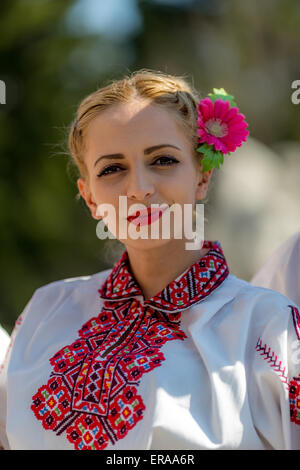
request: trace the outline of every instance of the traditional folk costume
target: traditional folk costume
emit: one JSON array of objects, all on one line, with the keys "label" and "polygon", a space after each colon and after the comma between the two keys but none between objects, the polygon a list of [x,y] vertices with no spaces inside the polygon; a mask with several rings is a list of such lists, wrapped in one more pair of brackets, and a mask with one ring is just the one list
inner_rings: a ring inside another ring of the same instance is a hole
[{"label": "traditional folk costume", "polygon": [[[97,449],[101,450],[166,449],[300,449],[300,315],[296,304],[278,292],[254,286],[231,275],[219,242],[205,241],[204,246],[209,252],[148,301],[131,272],[127,250],[113,268],[88,276],[56,281],[37,289],[23,311],[13,332],[10,348],[0,375],[0,440],[6,449]],[[245,141],[249,133],[243,115],[239,113],[233,98],[222,89],[214,89],[214,93],[200,101],[198,111],[199,150],[202,154],[201,166],[204,173],[223,164],[224,157]]]},{"label": "traditional folk costume", "polygon": [[300,318],[297,306],[281,294],[268,289],[256,287],[231,275],[219,242],[206,241],[203,246],[210,250],[155,296],[147,301],[131,272],[126,250],[113,268],[88,276],[56,281],[37,289],[23,311],[12,335],[12,346],[0,376],[0,401],[1,441],[6,449],[97,449],[101,450],[142,449],[300,449]]}]

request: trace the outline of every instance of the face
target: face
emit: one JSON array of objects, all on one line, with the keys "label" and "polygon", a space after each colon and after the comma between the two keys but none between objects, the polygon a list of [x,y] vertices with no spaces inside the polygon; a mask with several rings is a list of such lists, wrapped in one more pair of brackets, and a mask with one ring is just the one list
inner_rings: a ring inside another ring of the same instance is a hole
[{"label": "face", "polygon": [[[163,239],[160,232],[159,239],[143,238],[133,239],[130,235],[123,239],[119,234],[119,224],[122,219],[128,228],[132,223],[127,220],[128,214],[135,213],[137,203],[149,207],[154,203],[168,207],[178,203],[183,209],[185,203],[195,205],[195,201],[203,199],[206,195],[211,172],[202,174],[200,164],[196,162],[191,142],[181,125],[174,118],[169,110],[148,102],[135,100],[129,103],[114,105],[94,118],[87,128],[85,140],[85,161],[88,173],[88,179],[79,178],[77,183],[80,192],[95,219],[99,220],[101,216],[97,215],[97,206],[104,204],[112,205],[116,212],[116,236],[126,246],[137,247],[146,249],[171,242],[174,235],[174,227],[171,231],[171,239]],[[126,214],[119,204],[119,196],[125,196],[127,205]]]}]

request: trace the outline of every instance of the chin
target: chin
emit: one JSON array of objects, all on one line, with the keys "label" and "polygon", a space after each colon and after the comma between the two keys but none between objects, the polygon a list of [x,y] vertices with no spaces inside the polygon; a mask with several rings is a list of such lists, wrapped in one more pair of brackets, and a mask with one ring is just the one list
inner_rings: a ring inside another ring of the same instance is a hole
[{"label": "chin", "polygon": [[169,239],[142,239],[140,238],[135,240],[133,239],[129,239],[129,238],[125,240],[120,240],[125,246],[126,248],[137,249],[147,250],[156,249],[167,245],[168,244],[173,243],[171,242],[175,240]]}]

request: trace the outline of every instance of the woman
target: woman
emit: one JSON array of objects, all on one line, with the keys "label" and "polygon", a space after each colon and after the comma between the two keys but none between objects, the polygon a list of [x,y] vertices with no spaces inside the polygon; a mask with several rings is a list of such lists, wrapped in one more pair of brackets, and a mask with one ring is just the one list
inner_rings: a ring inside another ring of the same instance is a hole
[{"label": "woman", "polygon": [[[11,353],[1,377],[2,425],[1,439],[5,448],[22,449],[298,449],[300,441],[298,406],[300,368],[288,345],[299,343],[298,310],[282,294],[253,286],[231,275],[219,242],[206,241],[196,249],[186,249],[187,236],[179,237],[177,231],[183,217],[171,226],[170,236],[164,238],[160,226],[157,231],[158,237],[141,238],[134,236],[133,225],[138,232],[164,221],[172,207],[196,207],[197,201],[205,198],[214,166],[219,167],[225,154],[235,149],[247,136],[246,126],[231,97],[220,90],[201,101],[185,80],[155,72],[141,71],[105,87],[88,96],[80,105],[69,135],[70,151],[80,173],[78,188],[94,219],[104,222],[125,246],[124,252],[113,268],[89,276],[56,281],[37,289],[26,306],[13,335]],[[128,201],[128,213],[121,206],[120,195]],[[111,206],[116,210],[116,220],[108,213]],[[142,205],[147,209],[138,213],[135,204]],[[154,204],[163,205],[159,212],[152,210]]]}]

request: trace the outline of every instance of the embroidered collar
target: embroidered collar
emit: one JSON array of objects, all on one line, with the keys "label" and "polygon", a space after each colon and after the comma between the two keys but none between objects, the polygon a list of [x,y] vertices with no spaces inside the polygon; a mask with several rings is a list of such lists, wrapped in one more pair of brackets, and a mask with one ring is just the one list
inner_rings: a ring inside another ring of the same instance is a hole
[{"label": "embroidered collar", "polygon": [[[207,296],[225,280],[229,273],[228,266],[219,242],[204,241],[203,248],[209,248],[209,252],[198,261],[192,265],[161,291],[150,299],[143,302],[144,306],[148,305],[159,310],[170,312],[181,311],[200,301]],[[125,299],[138,296],[144,298],[142,290],[136,281],[130,270],[127,249],[114,267],[103,285],[98,291],[103,299],[112,301]]]}]

